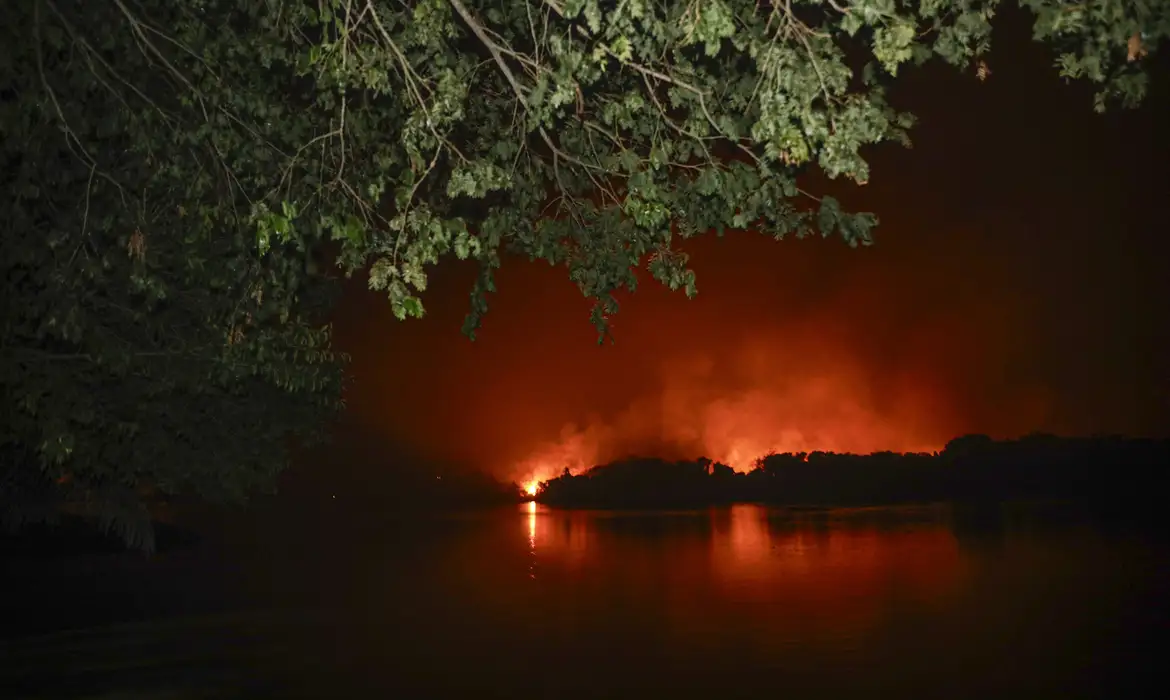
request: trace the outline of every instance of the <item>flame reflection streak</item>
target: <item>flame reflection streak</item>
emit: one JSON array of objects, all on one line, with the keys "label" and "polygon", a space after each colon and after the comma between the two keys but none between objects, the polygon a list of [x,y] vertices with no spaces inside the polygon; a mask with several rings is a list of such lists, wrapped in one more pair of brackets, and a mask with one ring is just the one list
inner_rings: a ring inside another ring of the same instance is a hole
[{"label": "flame reflection streak", "polygon": [[536,564],[536,542],[537,520],[537,505],[535,501],[530,501],[525,504],[527,512],[527,521],[529,552],[529,577],[534,580],[536,576],[535,570]]},{"label": "flame reflection streak", "polygon": [[[741,621],[756,636],[752,643],[763,649],[807,639],[812,630],[840,639],[859,639],[882,625],[892,601],[928,610],[942,605],[963,590],[968,575],[954,536],[937,513],[903,514],[886,510],[840,510],[810,515],[747,504],[671,516],[549,510],[532,502],[524,506],[533,579],[538,542],[544,579],[557,582],[558,590],[592,590],[615,567],[621,570],[631,600],[644,595],[662,601],[662,621],[673,635],[723,644],[727,620],[758,617],[758,622]],[[595,601],[575,597],[573,604],[589,608]]]}]

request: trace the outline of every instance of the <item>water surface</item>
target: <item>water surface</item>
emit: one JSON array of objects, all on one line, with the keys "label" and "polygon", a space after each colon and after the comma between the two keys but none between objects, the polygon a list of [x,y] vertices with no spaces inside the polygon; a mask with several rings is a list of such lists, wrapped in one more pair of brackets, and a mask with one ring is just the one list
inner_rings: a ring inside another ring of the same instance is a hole
[{"label": "water surface", "polygon": [[154,557],[108,556],[5,564],[7,641],[0,646],[0,682],[17,690],[15,697],[112,697],[107,690],[135,690],[129,697],[219,697],[756,697],[781,694],[799,697],[1153,697],[1169,687],[1155,650],[1170,638],[1163,594],[1170,580],[1165,547],[1149,537],[1110,532],[1080,519],[958,517],[947,507],[792,512],[751,505],[672,513],[557,511],[527,504],[515,510],[334,526],[301,522],[297,527],[237,523],[205,538],[197,548]]}]

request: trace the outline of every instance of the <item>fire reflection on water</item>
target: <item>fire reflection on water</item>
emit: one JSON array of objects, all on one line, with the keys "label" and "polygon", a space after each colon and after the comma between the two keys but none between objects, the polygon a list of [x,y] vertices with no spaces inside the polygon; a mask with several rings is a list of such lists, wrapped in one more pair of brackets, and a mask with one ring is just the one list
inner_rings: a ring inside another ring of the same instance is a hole
[{"label": "fire reflection on water", "polygon": [[530,501],[525,504],[527,512],[528,540],[529,550],[529,577],[535,580],[536,574],[536,547],[537,525],[537,503],[534,501]]},{"label": "fire reflection on water", "polygon": [[535,578],[538,548],[543,584],[573,598],[574,615],[602,615],[604,606],[616,600],[591,600],[591,593],[612,588],[614,575],[620,578],[625,598],[659,601],[660,621],[673,633],[720,644],[729,618],[743,618],[733,627],[755,630],[754,642],[768,646],[786,632],[856,638],[879,625],[888,611],[904,604],[927,608],[942,604],[961,591],[967,578],[957,542],[945,522],[945,513],[930,511],[835,511],[801,514],[751,505],[675,514],[607,513],[551,510],[530,502],[526,507],[530,577]]}]

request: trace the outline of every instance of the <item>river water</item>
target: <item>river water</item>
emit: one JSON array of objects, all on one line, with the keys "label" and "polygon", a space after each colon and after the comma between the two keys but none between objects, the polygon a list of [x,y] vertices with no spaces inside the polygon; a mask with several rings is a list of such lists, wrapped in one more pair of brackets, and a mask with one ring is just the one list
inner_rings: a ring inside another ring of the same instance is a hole
[{"label": "river water", "polygon": [[1155,697],[1170,688],[1158,649],[1168,641],[1170,562],[1162,539],[1102,528],[1084,519],[1013,513],[961,518],[948,507],[794,511],[750,505],[672,513],[556,511],[530,504],[496,511],[351,523],[343,527],[302,521],[297,527],[234,523],[215,529],[194,547],[147,558],[107,555],[4,563],[4,641],[0,641],[0,697],[580,698],[709,697],[1090,698]]}]

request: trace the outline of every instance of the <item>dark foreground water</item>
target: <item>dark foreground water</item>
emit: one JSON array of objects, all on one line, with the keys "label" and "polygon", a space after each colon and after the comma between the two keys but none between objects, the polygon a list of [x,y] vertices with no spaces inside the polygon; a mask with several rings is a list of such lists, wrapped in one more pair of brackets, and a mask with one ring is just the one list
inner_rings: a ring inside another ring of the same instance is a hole
[{"label": "dark foreground water", "polygon": [[0,697],[196,698],[203,697],[406,698],[886,697],[910,698],[1168,697],[1166,647],[1170,564],[1160,540],[1068,518],[958,514],[945,507],[795,512],[745,505],[706,511],[650,514],[546,511],[542,507],[331,527],[328,522],[301,522],[296,530],[254,521],[221,526],[195,548],[154,557],[108,556],[3,563],[0,610]]}]

